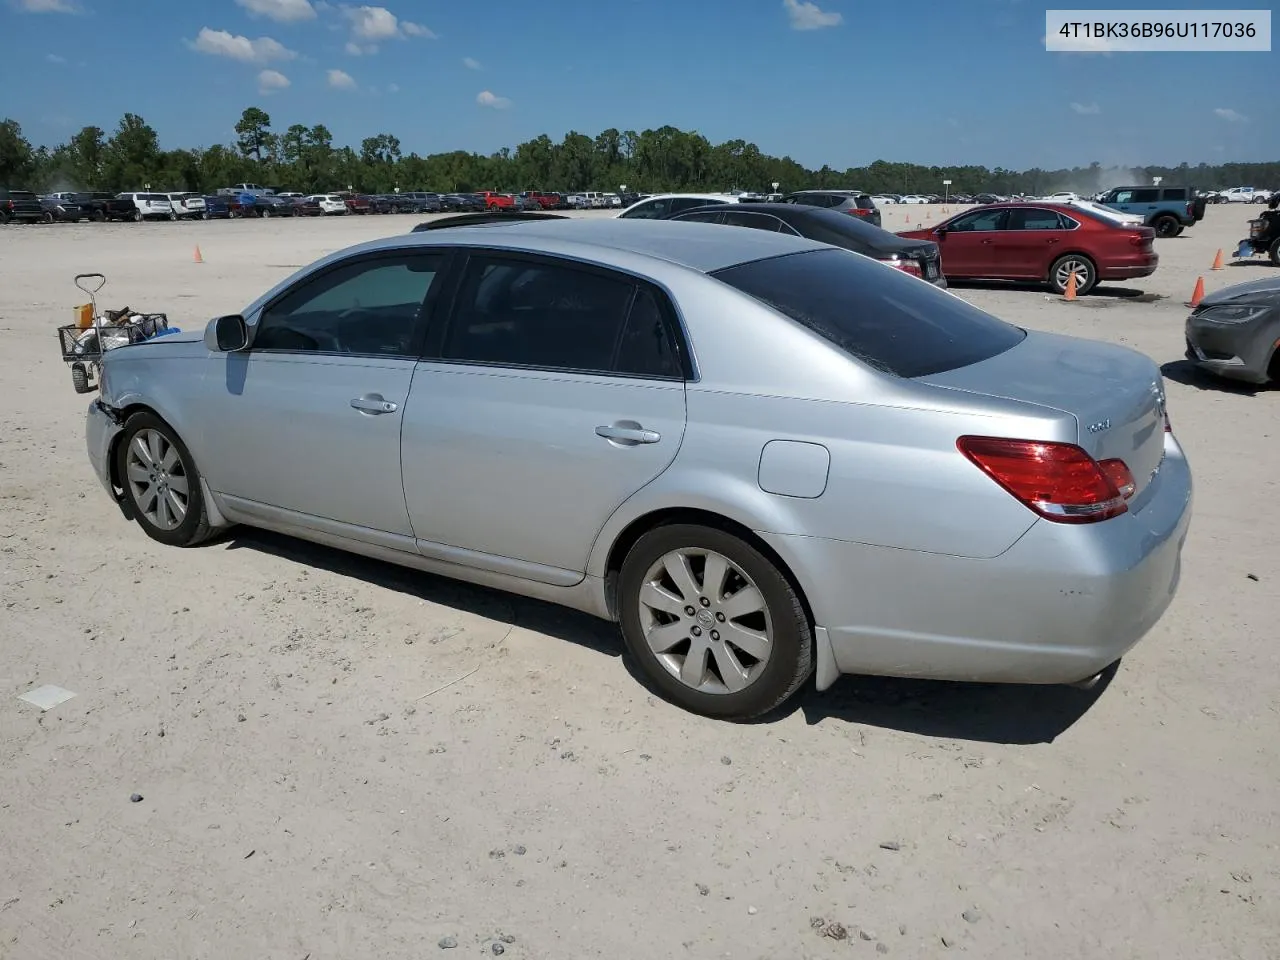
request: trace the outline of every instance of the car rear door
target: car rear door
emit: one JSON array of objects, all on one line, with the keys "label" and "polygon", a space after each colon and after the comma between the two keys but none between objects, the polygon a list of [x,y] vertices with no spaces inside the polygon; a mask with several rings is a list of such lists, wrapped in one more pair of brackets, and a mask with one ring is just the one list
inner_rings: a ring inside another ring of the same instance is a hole
[{"label": "car rear door", "polygon": [[1006,230],[1002,231],[996,245],[1001,261],[1006,264],[1009,278],[1042,279],[1048,275],[1050,265],[1064,247],[1068,223],[1058,212],[1051,209],[1028,206],[1010,210]]},{"label": "car rear door", "polygon": [[685,367],[675,314],[662,291],[631,276],[554,258],[480,250],[464,255],[450,317],[429,336],[427,356],[417,368],[403,426],[404,495],[420,551],[435,558],[564,585],[581,580],[592,545],[607,519],[624,501],[668,468],[681,444],[685,427]]},{"label": "car rear door", "polygon": [[399,536],[402,548],[414,550],[401,478],[400,433],[431,301],[428,296],[443,271],[445,253],[411,250],[382,252],[350,259],[306,278],[267,305],[256,318],[248,351],[214,355],[215,368],[206,378],[206,403],[202,405],[197,457],[210,485],[236,512],[267,521],[282,518],[375,544]]}]

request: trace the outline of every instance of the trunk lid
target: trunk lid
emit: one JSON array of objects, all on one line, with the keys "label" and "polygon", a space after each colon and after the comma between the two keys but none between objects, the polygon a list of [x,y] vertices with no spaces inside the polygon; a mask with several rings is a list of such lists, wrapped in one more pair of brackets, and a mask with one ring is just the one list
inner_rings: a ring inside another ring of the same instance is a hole
[{"label": "trunk lid", "polygon": [[1150,483],[1164,456],[1164,393],[1160,371],[1148,357],[1126,348],[1054,334],[1032,332],[1012,349],[982,362],[920,379],[919,383],[1026,402],[1071,414],[1078,421],[1078,445],[1099,461],[1115,458],[1123,460],[1134,477],[1136,497]]}]

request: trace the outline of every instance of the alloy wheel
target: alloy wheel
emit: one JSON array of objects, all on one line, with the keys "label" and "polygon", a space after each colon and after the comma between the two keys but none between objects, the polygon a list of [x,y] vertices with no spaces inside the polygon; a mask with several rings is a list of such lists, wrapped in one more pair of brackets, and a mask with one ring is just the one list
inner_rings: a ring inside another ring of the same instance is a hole
[{"label": "alloy wheel", "polygon": [[1068,257],[1063,259],[1058,263],[1055,273],[1055,284],[1060,289],[1065,290],[1073,273],[1076,277],[1077,288],[1082,290],[1088,287],[1091,276],[1091,265],[1083,259]]},{"label": "alloy wheel", "polygon": [[126,461],[127,481],[134,501],[143,517],[158,530],[167,531],[175,529],[183,522],[188,510],[190,491],[187,474],[177,447],[157,429],[143,429],[134,436],[129,446]]},{"label": "alloy wheel", "polygon": [[657,661],[685,686],[703,693],[718,694],[738,693],[752,684],[764,670],[773,646],[774,626],[763,593],[741,567],[723,555],[712,550],[685,548],[667,553],[650,567],[641,583],[639,609],[644,638]]}]

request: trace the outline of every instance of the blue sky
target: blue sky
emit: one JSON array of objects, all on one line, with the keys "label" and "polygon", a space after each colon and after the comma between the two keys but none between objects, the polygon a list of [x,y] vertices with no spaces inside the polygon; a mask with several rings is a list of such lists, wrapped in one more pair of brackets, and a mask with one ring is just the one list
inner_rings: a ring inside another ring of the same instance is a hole
[{"label": "blue sky", "polygon": [[124,111],[139,113],[158,130],[164,148],[227,142],[244,107],[261,105],[279,130],[294,122],[326,124],[340,144],[385,131],[400,137],[405,153],[468,149],[487,153],[546,132],[557,140],[570,128],[593,136],[606,127],[640,130],[665,124],[698,130],[714,142],[738,137],[811,166],[860,166],[876,159],[1054,168],[1098,161],[1106,165],[1273,160],[1280,156],[1280,109],[1274,95],[1280,55],[1269,53],[1047,53],[1043,44],[1045,7],[1020,0],[912,0],[911,4],[791,0],[387,0],[384,6],[300,0],[0,0],[0,115],[17,119],[33,142],[53,145],[88,123],[111,131]]}]

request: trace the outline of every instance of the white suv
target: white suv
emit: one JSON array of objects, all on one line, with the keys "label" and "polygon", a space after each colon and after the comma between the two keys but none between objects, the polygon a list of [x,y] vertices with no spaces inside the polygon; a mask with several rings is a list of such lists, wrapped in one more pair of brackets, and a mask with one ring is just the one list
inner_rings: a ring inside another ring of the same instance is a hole
[{"label": "white suv", "polygon": [[617,215],[619,218],[634,219],[662,219],[695,207],[721,203],[740,203],[740,197],[732,194],[698,193],[674,193],[653,196],[632,205]]},{"label": "white suv", "polygon": [[147,219],[161,219],[176,220],[178,216],[167,194],[137,192],[139,193],[121,193],[118,198],[132,200],[135,208],[132,219],[137,222]]},{"label": "white suv", "polygon": [[1258,189],[1250,186],[1248,187],[1233,187],[1222,192],[1221,196],[1228,202],[1246,202],[1263,203],[1270,199],[1269,191]]},{"label": "white suv", "polygon": [[321,211],[322,215],[342,215],[347,213],[348,209],[346,204],[342,197],[334,195],[314,195],[306,199],[316,201]]},{"label": "white suv", "polygon": [[201,194],[189,192],[171,193],[167,195],[174,213],[178,216],[194,219],[206,217],[206,201]]}]

